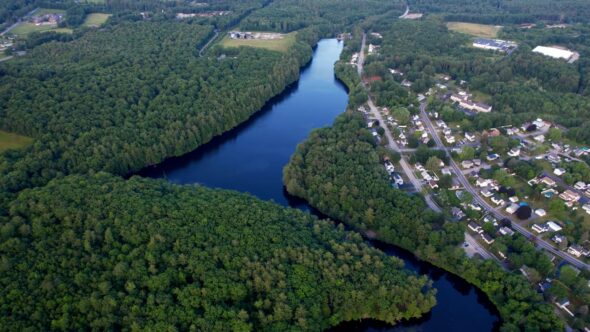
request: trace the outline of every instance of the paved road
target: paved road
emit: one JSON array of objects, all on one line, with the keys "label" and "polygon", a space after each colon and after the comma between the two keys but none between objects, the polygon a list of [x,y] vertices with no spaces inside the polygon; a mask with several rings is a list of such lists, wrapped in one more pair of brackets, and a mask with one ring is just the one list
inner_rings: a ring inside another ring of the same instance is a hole
[{"label": "paved road", "polygon": [[35,8],[28,13],[23,16],[23,18],[21,18],[20,18],[13,24],[9,27],[8,27],[0,33],[0,36],[3,36],[11,30],[20,23],[21,23],[23,19],[24,18],[32,15],[38,8]]},{"label": "paved road", "polygon": [[204,52],[209,45],[219,36],[219,31],[216,29],[213,37],[200,49],[199,53],[199,57],[203,57]]},{"label": "paved road", "polygon": [[499,220],[506,218],[510,219],[512,222],[512,227],[517,231],[530,240],[534,241],[537,246],[544,249],[565,260],[576,267],[590,270],[590,265],[589,265],[565,252],[556,249],[549,243],[535,236],[527,229],[518,224],[511,216],[497,210],[484,199],[480,196],[478,191],[473,188],[455,161],[451,158],[448,150],[442,143],[425,110],[428,103],[422,103],[420,106],[420,110],[422,119],[438,147],[443,148],[449,157],[450,165],[453,168],[458,180],[465,189],[470,193],[471,193],[477,203],[490,212]]},{"label": "paved road", "polygon": [[[374,104],[370,95],[369,94],[367,103],[370,109],[371,114],[378,120],[380,125],[384,130],[388,145],[389,148],[395,151],[400,151],[399,147],[393,138],[392,134],[378,109]],[[402,155],[399,163],[410,182],[414,187],[416,191],[421,192],[422,190],[422,184],[420,180],[416,178],[412,168],[403,155]],[[364,33],[363,36],[357,69],[362,81],[362,72],[364,64],[364,54],[366,43],[366,36]],[[440,213],[442,210],[434,201],[430,195],[425,195],[425,200],[428,206],[433,210]]]},{"label": "paved road", "polygon": [[465,233],[465,242],[469,244],[469,247],[473,253],[474,250],[476,252],[485,259],[493,259],[499,262],[500,262],[496,257],[492,255],[484,248],[480,245],[470,233],[466,232]]}]

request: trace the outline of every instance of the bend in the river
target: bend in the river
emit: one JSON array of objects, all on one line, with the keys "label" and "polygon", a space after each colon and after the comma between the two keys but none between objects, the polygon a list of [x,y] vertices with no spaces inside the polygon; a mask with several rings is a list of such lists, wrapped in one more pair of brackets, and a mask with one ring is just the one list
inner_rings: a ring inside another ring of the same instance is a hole
[{"label": "bend in the river", "polygon": [[[315,128],[331,125],[336,116],[345,110],[349,98],[343,85],[335,79],[333,67],[342,50],[342,44],[334,39],[319,41],[311,63],[303,69],[299,81],[286,89],[282,94],[272,99],[263,109],[242,125],[216,138],[209,143],[184,156],[170,159],[158,165],[142,170],[139,175],[160,178],[164,177],[172,182],[180,184],[192,184],[197,183],[212,187],[237,190],[250,193],[262,199],[271,200],[286,206],[310,210],[304,201],[289,196],[283,188],[282,179],[282,170],[295,150],[297,144],[305,140],[311,131]],[[388,254],[404,259],[407,268],[422,274],[428,274],[434,281],[433,285],[437,290],[437,304],[429,314],[419,320],[414,320],[391,327],[372,320],[343,324],[334,330],[397,331],[490,331],[497,328],[499,318],[492,304],[482,293],[461,279],[429,264],[418,260],[412,255],[391,245],[375,242],[375,246]]]}]

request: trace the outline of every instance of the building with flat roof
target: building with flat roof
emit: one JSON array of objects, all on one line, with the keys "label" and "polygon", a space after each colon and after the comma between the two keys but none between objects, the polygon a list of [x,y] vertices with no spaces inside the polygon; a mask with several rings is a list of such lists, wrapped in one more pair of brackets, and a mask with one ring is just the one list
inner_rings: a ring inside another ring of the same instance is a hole
[{"label": "building with flat roof", "polygon": [[509,52],[513,50],[517,47],[517,44],[513,42],[497,39],[476,38],[473,43],[473,46],[479,48],[503,52]]},{"label": "building with flat roof", "polygon": [[545,55],[554,58],[559,59],[563,59],[567,61],[575,61],[579,55],[577,53],[564,48],[552,47],[542,46],[538,46],[533,49],[533,52]]}]

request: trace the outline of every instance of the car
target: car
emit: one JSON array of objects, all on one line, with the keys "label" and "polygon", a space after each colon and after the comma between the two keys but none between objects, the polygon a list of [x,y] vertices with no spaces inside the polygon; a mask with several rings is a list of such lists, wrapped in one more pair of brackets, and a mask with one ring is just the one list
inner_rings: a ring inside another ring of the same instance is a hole
[{"label": "car", "polygon": [[464,247],[468,247],[470,245],[466,242],[464,242],[463,245]]}]

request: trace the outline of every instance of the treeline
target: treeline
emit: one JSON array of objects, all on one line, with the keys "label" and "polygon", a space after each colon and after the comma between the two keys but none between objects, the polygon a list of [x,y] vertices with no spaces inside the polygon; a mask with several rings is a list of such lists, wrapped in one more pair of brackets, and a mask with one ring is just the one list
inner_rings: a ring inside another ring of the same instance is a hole
[{"label": "treeline", "polygon": [[391,323],[421,316],[435,305],[434,291],[429,280],[406,272],[401,261],[369,247],[359,235],[300,211],[261,201],[248,195],[193,186],[176,186],[163,181],[135,177],[127,181],[103,173],[90,176],[72,176],[53,181],[43,188],[23,192],[10,205],[10,215],[1,218],[0,239],[0,324],[5,330],[63,330],[110,329],[233,331],[319,331],[344,321],[370,317]]},{"label": "treeline", "polygon": [[36,8],[37,0],[0,0],[0,30],[3,30],[8,27],[12,24],[18,21],[19,18]]},{"label": "treeline", "polygon": [[568,22],[588,22],[590,18],[590,4],[584,0],[565,0],[561,1],[543,0],[472,0],[468,1],[460,0],[448,0],[444,1],[434,0],[410,0],[408,2],[412,11],[441,14],[449,21],[462,21],[475,22],[489,24],[510,24],[541,21]]},{"label": "treeline", "polygon": [[445,222],[444,217],[429,210],[422,199],[392,188],[380,161],[380,154],[361,116],[357,114],[345,113],[337,119],[332,127],[314,131],[305,143],[300,145],[284,170],[284,183],[291,194],[304,198],[323,213],[345,222],[358,231],[373,231],[379,239],[411,251],[420,258],[442,267],[460,276],[484,291],[498,309],[503,320],[503,330],[557,331],[563,329],[562,323],[553,313],[552,307],[544,302],[541,296],[519,275],[505,272],[493,261],[482,262],[468,259],[460,246],[464,238],[464,224]]},{"label": "treeline", "polygon": [[289,32],[312,26],[326,33],[339,33],[357,23],[370,16],[383,14],[389,12],[399,15],[404,12],[405,6],[402,1],[356,0],[275,0],[268,6],[255,12],[240,23],[242,29],[260,31],[274,31]]},{"label": "treeline", "polygon": [[268,99],[282,91],[286,85],[297,79],[300,66],[309,60],[311,53],[310,43],[314,43],[318,36],[311,31],[300,31],[296,45],[287,54],[252,48],[217,50],[227,55],[223,60],[214,56],[198,58],[198,50],[212,32],[210,27],[173,22],[137,22],[121,24],[101,31],[92,31],[71,43],[51,43],[35,48],[30,55],[0,64],[0,116],[2,129],[34,137],[37,141],[27,149],[1,155],[0,185],[3,195],[28,187],[42,185],[52,178],[67,174],[101,170],[122,175],[159,162],[168,157],[182,155],[209,141],[212,137],[233,128],[261,108]]}]

